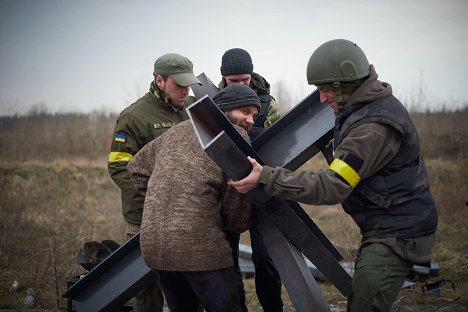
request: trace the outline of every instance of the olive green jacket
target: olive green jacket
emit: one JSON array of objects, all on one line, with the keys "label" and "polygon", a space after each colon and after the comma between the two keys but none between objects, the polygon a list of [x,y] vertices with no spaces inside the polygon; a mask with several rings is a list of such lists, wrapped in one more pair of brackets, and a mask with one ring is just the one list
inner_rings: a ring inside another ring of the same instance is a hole
[{"label": "olive green jacket", "polygon": [[[131,224],[140,225],[141,223],[144,199],[142,195],[137,193],[132,184],[127,168],[127,164],[140,149],[148,143],[162,134],[173,126],[180,122],[189,119],[185,109],[176,109],[169,103],[156,97],[154,93],[150,91],[142,97],[122,111],[116,123],[111,147],[111,151],[108,157],[108,168],[110,175],[113,180],[121,190],[122,208],[123,216],[126,221]],[[185,104],[185,108],[196,100],[192,97],[188,97]]]}]

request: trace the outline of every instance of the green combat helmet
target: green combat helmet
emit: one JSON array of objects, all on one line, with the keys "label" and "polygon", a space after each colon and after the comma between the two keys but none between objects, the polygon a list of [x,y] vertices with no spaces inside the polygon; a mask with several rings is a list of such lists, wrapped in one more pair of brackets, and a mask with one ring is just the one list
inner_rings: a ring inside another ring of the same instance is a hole
[{"label": "green combat helmet", "polygon": [[370,66],[367,58],[361,48],[354,43],[344,39],[334,39],[323,44],[315,50],[308,61],[307,70],[307,79],[309,85],[329,84],[335,89],[339,108],[342,104],[342,95],[341,88],[343,81],[344,83],[358,80],[369,75],[369,70]]}]

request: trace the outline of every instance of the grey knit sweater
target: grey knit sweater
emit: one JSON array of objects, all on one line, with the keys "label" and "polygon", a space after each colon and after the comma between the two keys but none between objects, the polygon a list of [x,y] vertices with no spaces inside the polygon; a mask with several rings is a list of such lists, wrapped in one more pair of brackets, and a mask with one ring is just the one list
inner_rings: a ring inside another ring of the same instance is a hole
[{"label": "grey knit sweater", "polygon": [[131,178],[137,191],[146,195],[140,232],[140,242],[143,257],[149,268],[170,271],[208,271],[226,268],[233,265],[232,252],[222,229],[240,232],[247,230],[251,223],[251,202],[246,197],[227,185],[227,178],[221,169],[201,148],[190,121],[185,121],[173,127],[141,149],[128,164],[128,169],[131,174]]}]

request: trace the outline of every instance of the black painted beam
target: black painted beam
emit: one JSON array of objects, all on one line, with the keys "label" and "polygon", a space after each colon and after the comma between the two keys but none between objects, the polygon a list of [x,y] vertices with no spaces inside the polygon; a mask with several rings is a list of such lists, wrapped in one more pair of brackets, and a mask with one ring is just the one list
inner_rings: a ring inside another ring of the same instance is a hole
[{"label": "black painted beam", "polygon": [[71,299],[73,304],[78,312],[108,311],[119,311],[122,306],[158,277],[151,269],[147,267],[141,255],[139,240],[139,233],[129,240],[107,258],[86,274],[83,278],[72,285],[62,296],[66,298]]},{"label": "black painted beam", "polygon": [[277,122],[265,131],[252,142],[252,147],[265,162],[268,166],[286,168],[293,171],[297,169],[322,149],[333,137],[333,131],[335,118],[333,111],[328,105],[320,103],[319,93],[315,91],[298,104]]},{"label": "black painted beam", "polygon": [[331,311],[323,297],[311,271],[300,251],[279,231],[275,225],[271,223],[270,218],[261,210],[257,210],[254,214],[255,225],[258,228],[261,238],[266,246],[285,287],[287,290],[291,301],[298,312],[322,311]]},{"label": "black painted beam", "polygon": [[207,95],[211,98],[213,98],[219,91],[219,89],[213,83],[206,75],[205,73],[201,73],[201,74],[197,76],[197,77],[202,84],[203,85],[200,85],[196,84],[191,86],[192,91],[194,95],[197,100],[201,99],[203,96]]},{"label": "black painted beam", "polygon": [[[258,189],[252,191],[247,194],[255,204],[255,208],[267,216],[275,227],[311,261],[322,273],[344,296],[348,293],[350,289],[351,278],[338,262],[335,255],[341,256],[316,225],[313,231],[301,220],[286,201],[278,197],[273,197]],[[252,167],[243,154],[231,138],[222,130],[211,142],[203,147],[207,153],[231,178],[236,179],[244,177],[250,172]],[[279,267],[289,264],[280,261],[274,265],[279,271]],[[271,250],[275,246],[270,246],[264,241],[268,250],[272,256]],[[297,205],[296,210],[300,207],[297,203],[289,202],[293,205]],[[286,277],[281,276],[283,282]],[[327,241],[325,245],[322,240]],[[284,286],[288,289],[286,282]],[[255,222],[259,222],[256,218]]]},{"label": "black painted beam", "polygon": [[[303,158],[311,153],[301,150],[313,150],[316,154],[321,148],[320,143],[330,142],[330,128],[333,128],[333,113],[328,110],[322,111],[325,105],[321,105],[315,93],[309,96],[281,119],[261,135],[250,146],[237,131],[210,98],[205,97],[190,106],[187,110],[202,147],[207,147],[214,142],[214,138],[224,132],[244,155],[254,157],[261,165],[278,166],[295,170],[300,159],[303,163],[308,160]],[[299,204],[295,203],[290,206],[298,216],[322,242],[338,260],[342,260],[342,256],[319,229]],[[326,114],[326,125],[315,128],[315,124],[324,124],[319,122],[311,123],[309,119],[315,120],[313,113],[317,111],[309,106],[321,106],[320,115]],[[302,138],[297,140],[275,139],[275,135],[279,135],[283,138],[287,138],[289,131],[302,134]],[[294,148],[299,156],[295,157],[283,151]],[[270,148],[274,151],[279,150],[278,156],[271,156],[266,153]],[[239,172],[240,176],[230,176],[234,179],[239,179],[245,176],[246,168],[243,172]],[[268,157],[274,159],[274,163],[264,161],[263,157]],[[225,153],[225,161],[234,156],[229,153]],[[262,151],[263,158],[253,147],[254,145]],[[234,162],[230,161],[238,166],[242,165],[241,160]],[[214,148],[205,149],[209,153],[218,149]],[[297,125],[292,128],[291,124],[304,123],[304,125]],[[247,160],[242,160],[245,165],[250,166]],[[316,134],[309,136],[309,131]],[[226,149],[231,144],[227,144]]]},{"label": "black painted beam", "polygon": [[[62,296],[71,300],[78,312],[83,311],[113,311],[118,310],[130,299],[156,279],[156,274],[146,266],[143,260],[139,244],[139,234],[128,241],[81,279],[72,285]],[[192,122],[197,130],[202,146],[211,142],[213,149],[217,143],[228,150],[224,153],[231,155],[223,161],[232,162],[231,156],[236,159],[242,155],[242,160],[246,161],[245,156],[249,155],[257,159],[261,164],[265,164],[262,158],[268,156],[269,144],[305,143],[301,140],[286,140],[283,131],[300,133],[299,129],[305,133],[318,131],[309,128],[314,125],[299,125],[288,130],[288,123],[294,123],[306,114],[316,114],[307,107],[313,104],[312,98],[307,98],[277,123],[262,134],[253,144],[261,151],[262,157],[248,144],[243,139],[225,118],[220,118],[219,113],[224,116],[209,98],[213,96],[219,91],[203,73],[199,78],[204,84],[205,88],[201,90],[193,87],[201,100],[206,94],[206,99],[198,102],[210,102],[205,112],[196,110],[202,106],[192,107]],[[291,249],[286,255],[280,256],[283,252],[278,252],[275,256],[277,264],[282,272],[282,279],[288,282],[288,291],[298,307],[302,307],[300,311],[309,311],[306,298],[314,298],[314,305],[322,306],[321,298],[317,296],[315,282],[304,272],[308,272],[299,260],[290,261],[296,264],[289,267],[281,267],[281,256],[290,259],[294,256],[294,246],[281,235],[276,241],[283,243],[287,241]],[[297,203],[285,202],[275,208],[278,217],[285,213],[295,213],[287,218],[300,220],[302,231],[312,238],[314,248],[310,251],[301,244],[312,244],[307,240],[299,240],[300,246],[309,254],[320,249],[327,250],[335,259],[340,260],[341,256],[314,223]],[[318,147],[328,140],[327,134],[316,141],[304,147],[307,151],[298,152],[298,157],[285,157],[279,161],[278,165],[294,170],[315,153]],[[252,192],[258,205],[271,200],[266,194],[261,192]],[[230,174],[241,173],[240,178],[251,170],[248,161],[242,172],[238,164]],[[288,277],[283,269],[301,271],[301,275],[292,275]],[[342,286],[337,286],[343,293],[347,292],[346,282],[334,281]],[[294,290],[295,285],[308,285],[308,290]],[[268,231],[276,231],[275,225],[267,225]],[[225,146],[225,134],[232,142]],[[276,220],[269,213],[268,220]],[[295,276],[299,282],[295,283],[291,276]],[[230,150],[232,143],[237,151]],[[293,148],[286,144],[283,149]],[[223,135],[220,129],[226,129]],[[218,140],[212,140],[219,134]],[[278,248],[279,244],[269,248]],[[275,163],[266,162],[271,166]],[[294,224],[288,225],[295,229]],[[274,139],[277,134],[279,139]]]},{"label": "black painted beam", "polygon": [[[292,203],[293,210],[286,201],[277,197],[272,197],[260,190],[252,190],[248,195],[253,201],[258,209],[263,211],[277,228],[307,257],[311,260],[314,264],[335,286],[344,296],[350,291],[351,278],[338,262],[343,258],[309,217],[305,224],[294,210],[303,210],[297,203]],[[251,166],[245,155],[254,156],[261,164],[265,163],[256,152],[242,137],[213,102],[208,97],[204,97],[187,109],[193,125],[201,144],[204,149],[231,178],[238,179],[247,175],[251,171]],[[275,267],[285,265],[281,262],[277,262]]]}]

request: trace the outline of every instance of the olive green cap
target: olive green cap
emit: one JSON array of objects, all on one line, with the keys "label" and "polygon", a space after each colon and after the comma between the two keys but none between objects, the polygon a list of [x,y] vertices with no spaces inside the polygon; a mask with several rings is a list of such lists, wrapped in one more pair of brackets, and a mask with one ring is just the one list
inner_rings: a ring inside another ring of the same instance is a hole
[{"label": "olive green cap", "polygon": [[178,85],[183,86],[189,86],[195,84],[201,84],[201,83],[194,74],[193,69],[193,63],[187,58],[179,54],[175,53],[169,53],[160,57],[155,61],[154,66],[154,70],[153,75],[170,76]]},{"label": "olive green cap", "polygon": [[323,44],[314,51],[309,60],[307,67],[307,76],[308,84],[313,85],[328,83],[353,81],[360,79],[369,75],[370,66],[365,54],[359,46],[352,42],[344,39],[334,39]]}]

